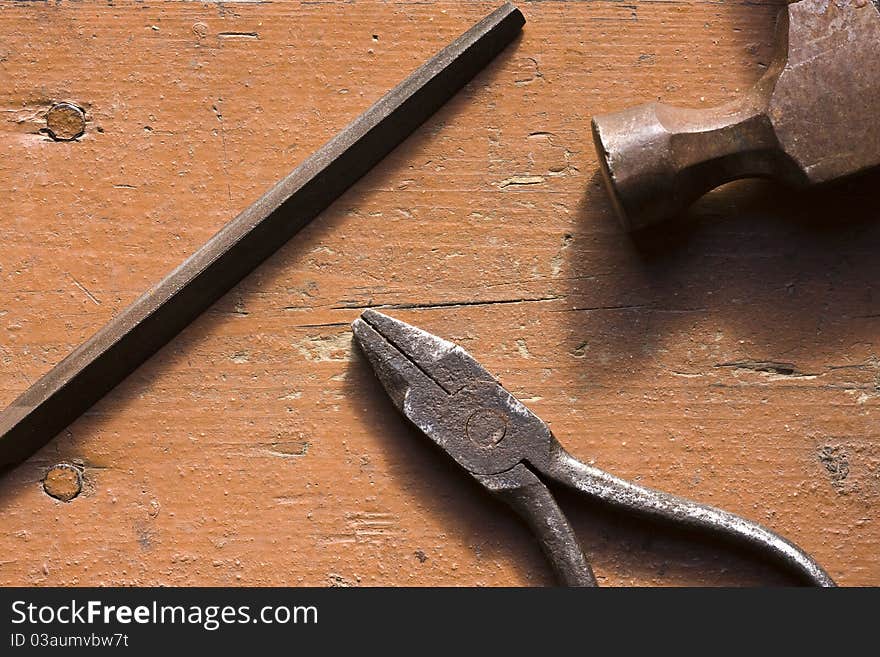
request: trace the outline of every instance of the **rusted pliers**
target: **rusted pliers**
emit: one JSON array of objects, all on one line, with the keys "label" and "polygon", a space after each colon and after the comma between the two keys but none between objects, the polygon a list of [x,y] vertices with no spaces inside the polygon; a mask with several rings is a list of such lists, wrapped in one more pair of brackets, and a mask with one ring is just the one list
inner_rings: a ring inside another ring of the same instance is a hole
[{"label": "rusted pliers", "polygon": [[628,482],[578,460],[562,447],[545,423],[500,385],[498,381],[461,347],[374,310],[367,310],[352,325],[356,341],[371,363],[382,384],[402,414],[446,452],[489,491],[509,504],[531,527],[562,583],[569,586],[596,586],[595,576],[568,521],[540,477],[553,480],[618,508],[712,534],[746,546],[796,574],[806,582],[821,587],[835,586],[833,580],[809,555],[788,540],[762,526],[731,513]]}]

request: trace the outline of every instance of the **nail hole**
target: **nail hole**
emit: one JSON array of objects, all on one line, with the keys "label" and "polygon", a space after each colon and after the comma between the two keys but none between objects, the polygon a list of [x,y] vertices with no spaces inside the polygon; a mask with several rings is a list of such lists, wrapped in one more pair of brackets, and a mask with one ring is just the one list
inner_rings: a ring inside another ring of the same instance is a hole
[{"label": "nail hole", "polygon": [[44,492],[48,495],[63,502],[69,502],[75,498],[81,493],[82,487],[82,473],[80,469],[73,465],[65,463],[61,463],[54,466],[48,471],[43,481]]},{"label": "nail hole", "polygon": [[46,114],[46,130],[54,141],[71,141],[81,136],[85,129],[85,111],[74,103],[62,102],[52,106]]}]

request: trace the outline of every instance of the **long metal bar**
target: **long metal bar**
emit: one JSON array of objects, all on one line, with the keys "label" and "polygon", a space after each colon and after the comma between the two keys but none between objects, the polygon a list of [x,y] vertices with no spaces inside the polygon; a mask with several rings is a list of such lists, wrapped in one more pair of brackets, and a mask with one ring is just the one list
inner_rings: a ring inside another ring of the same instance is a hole
[{"label": "long metal bar", "polygon": [[0,469],[19,463],[50,440],[157,351],[330,204],[409,135],[512,41],[526,21],[518,9],[508,3],[491,13],[399,84],[247,209],[243,211],[167,277],[145,293],[17,398],[0,416]]}]

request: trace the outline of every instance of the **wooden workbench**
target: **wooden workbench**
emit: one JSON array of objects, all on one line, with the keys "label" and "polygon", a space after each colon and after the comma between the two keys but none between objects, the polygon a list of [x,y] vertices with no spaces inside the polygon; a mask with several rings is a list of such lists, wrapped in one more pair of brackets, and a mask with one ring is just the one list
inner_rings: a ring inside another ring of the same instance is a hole
[{"label": "wooden workbench", "polygon": [[[174,341],[29,461],[0,478],[0,585],[547,585],[554,580],[530,532],[402,421],[352,344],[348,324],[368,305],[461,343],[548,423],[572,453],[620,476],[725,508],[770,526],[811,552],[842,585],[880,585],[878,506],[880,502],[880,200],[876,175],[826,191],[801,196],[767,183],[740,183],[711,194],[694,209],[690,222],[633,241],[618,227],[603,189],[589,131],[590,116],[652,99],[705,107],[731,98],[757,80],[770,58],[777,1],[522,2],[527,22],[522,38],[374,171]],[[1,2],[0,19],[0,403],[6,404],[398,81],[496,5],[492,2],[156,2]],[[767,565],[716,544],[619,517],[559,493],[603,585],[729,585],[790,582]],[[86,133],[74,142],[55,142],[44,132],[46,110],[62,99],[86,108]],[[42,479],[58,463],[82,469],[83,490],[68,503],[47,495]]]}]

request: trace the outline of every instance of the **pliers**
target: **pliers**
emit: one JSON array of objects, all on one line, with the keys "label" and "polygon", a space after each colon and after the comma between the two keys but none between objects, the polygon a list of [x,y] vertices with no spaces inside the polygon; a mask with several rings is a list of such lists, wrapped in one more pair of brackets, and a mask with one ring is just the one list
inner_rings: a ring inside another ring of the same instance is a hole
[{"label": "pliers", "polygon": [[533,530],[561,583],[567,586],[597,586],[595,576],[570,525],[541,477],[555,481],[617,508],[723,537],[760,553],[815,586],[830,587],[836,585],[822,567],[796,545],[768,529],[734,514],[632,483],[575,459],[556,439],[547,425],[511,394],[462,347],[369,308],[351,324],[355,338],[393,402],[405,417],[494,495],[512,507]]}]

